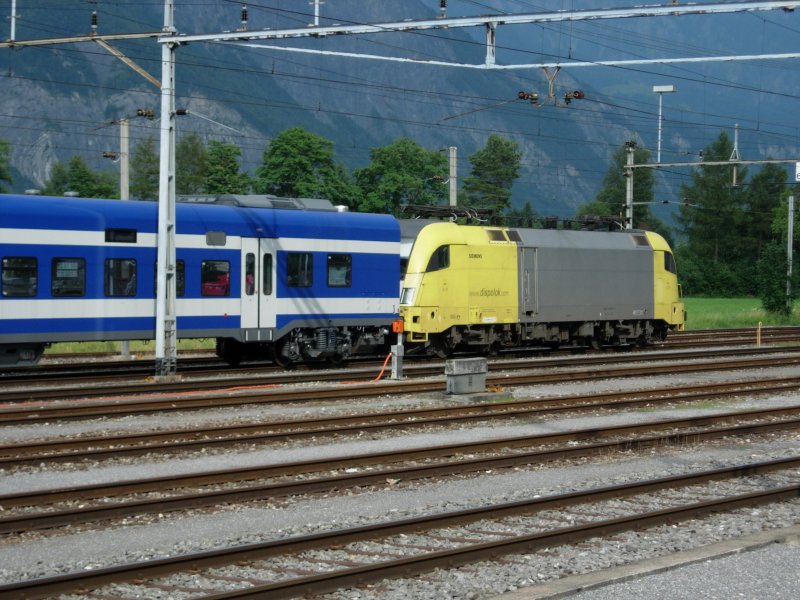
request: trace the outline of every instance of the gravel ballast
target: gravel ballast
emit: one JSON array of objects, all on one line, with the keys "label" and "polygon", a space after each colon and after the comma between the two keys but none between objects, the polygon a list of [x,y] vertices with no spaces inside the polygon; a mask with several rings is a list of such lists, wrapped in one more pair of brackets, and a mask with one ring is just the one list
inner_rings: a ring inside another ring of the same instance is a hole
[{"label": "gravel ballast", "polygon": [[[690,448],[667,447],[650,450],[644,455],[611,455],[576,465],[551,465],[483,473],[479,475],[432,482],[412,482],[398,487],[391,484],[361,492],[301,498],[277,504],[227,506],[210,512],[167,514],[161,517],[130,518],[109,528],[93,527],[78,532],[65,528],[48,537],[36,532],[8,538],[0,547],[0,580],[6,582],[214,548],[304,534],[312,532],[571,491],[591,487],[716,468],[730,464],[793,456],[797,454],[798,436],[786,434]],[[775,507],[739,510],[735,514],[714,516],[700,525],[656,528],[652,531],[615,536],[615,542],[601,551],[570,548],[551,553],[514,556],[512,563],[473,565],[452,571],[449,575],[434,574],[329,595],[335,599],[378,598],[405,600],[431,598],[485,598],[567,576],[628,563],[773,528],[788,527],[800,523],[800,502],[792,501]],[[621,415],[550,417],[540,421],[489,426],[466,426],[441,432],[407,432],[401,437],[314,442],[182,458],[150,459],[139,458],[78,470],[39,468],[13,473],[0,473],[0,488],[5,493],[108,481],[283,462],[355,452],[369,452],[517,435],[533,435],[557,431],[763,407],[800,405],[800,395],[789,393],[707,404],[693,409],[680,405],[668,410],[629,411]],[[503,393],[519,398],[647,388],[648,380],[638,379],[517,388]],[[791,368],[650,378],[649,386],[679,385],[697,381],[745,380],[762,376],[778,377],[796,374]],[[72,433],[142,426],[135,416],[106,422],[71,423],[66,426]],[[185,416],[169,415],[170,426],[191,426],[197,422],[232,417],[229,410]],[[370,404],[385,403],[388,408],[420,403],[454,402],[453,398],[433,395],[414,399],[376,399]],[[40,427],[27,426],[14,431],[15,441],[22,430],[33,437],[64,434],[64,428],[53,424]],[[253,416],[260,413],[259,407],[247,407]]]}]

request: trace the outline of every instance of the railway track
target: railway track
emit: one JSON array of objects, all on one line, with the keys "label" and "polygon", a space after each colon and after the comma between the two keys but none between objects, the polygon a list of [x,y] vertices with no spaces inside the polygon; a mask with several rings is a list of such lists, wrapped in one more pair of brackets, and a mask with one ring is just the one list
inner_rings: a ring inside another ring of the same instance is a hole
[{"label": "railway track", "polygon": [[[0,382],[37,382],[54,381],[60,385],[67,382],[95,382],[99,380],[109,382],[140,376],[145,377],[152,375],[154,370],[152,359],[144,355],[134,360],[123,360],[111,353],[48,355],[49,359],[56,362],[45,362],[35,367],[15,367],[0,369]],[[203,352],[193,351],[179,358],[178,371],[181,375],[230,376],[239,373],[250,373],[254,370],[264,373],[283,372],[282,368],[273,366],[267,361],[253,361],[242,367],[232,368],[216,357],[213,351]],[[758,333],[755,328],[703,330],[672,333],[666,341],[649,348],[686,348],[738,343],[751,345],[756,343]],[[800,339],[800,327],[763,327],[760,340],[764,343],[798,343]],[[384,357],[376,361],[368,358],[351,360],[350,365],[364,365],[365,369],[378,369]],[[308,369],[315,373],[328,370],[323,362],[309,365],[296,365],[298,370]],[[552,356],[559,352],[542,349],[532,349],[529,353],[545,353]],[[587,349],[565,349],[566,354]],[[516,354],[524,356],[526,352],[522,351]]]},{"label": "railway track", "polygon": [[459,475],[489,470],[549,463],[558,460],[605,456],[616,452],[703,442],[722,438],[800,430],[800,405],[653,421],[602,428],[592,427],[550,434],[515,436],[453,444],[439,444],[415,449],[329,457],[314,460],[272,464],[146,479],[1,495],[0,533],[5,533],[84,523],[106,519],[256,500],[260,501],[297,494],[309,494],[377,485],[390,481],[405,482],[427,478]]},{"label": "railway track", "polygon": [[594,540],[623,532],[706,517],[714,513],[793,500],[800,496],[799,457],[748,464],[679,476],[648,480],[459,511],[431,514],[416,518],[379,522],[359,527],[329,530],[314,534],[90,570],[0,585],[0,598],[37,598],[88,591],[103,598],[150,597],[156,592],[187,594],[208,599],[235,598],[283,598],[322,593],[394,577],[404,577],[510,555]]},{"label": "railway track", "polygon": [[315,438],[372,433],[388,430],[452,426],[497,419],[530,419],[566,412],[613,410],[691,402],[741,394],[753,395],[791,391],[800,388],[800,379],[793,377],[719,383],[687,385],[642,391],[597,393],[592,394],[487,403],[483,402],[434,408],[396,410],[330,417],[272,421],[253,424],[185,428],[174,430],[145,431],[133,434],[127,433],[0,445],[0,469],[7,470],[49,462],[71,462],[156,453],[170,453],[242,445],[258,445]]},{"label": "railway track", "polygon": [[[353,502],[367,494],[412,492],[418,486],[458,485],[466,477],[473,484],[488,473],[517,477],[567,465],[589,465],[592,472],[606,463],[622,461],[640,450],[642,458],[671,447],[686,449],[697,443],[713,448],[770,441],[787,448],[788,459],[749,465],[695,475],[715,483],[686,492],[677,477],[661,478],[663,492],[615,492],[615,486],[439,514],[421,510],[405,512],[422,517],[390,522],[387,510],[342,529],[297,526],[294,531],[317,531],[285,538],[277,524],[274,532],[248,538],[253,544],[220,534],[215,550],[189,553],[167,546],[170,557],[122,564],[138,553],[121,550],[86,567],[77,556],[69,573],[0,584],[0,598],[49,597],[63,593],[111,598],[174,596],[198,598],[280,598],[316,594],[396,577],[448,577],[431,571],[503,555],[555,547],[559,544],[599,544],[623,532],[705,514],[797,498],[800,466],[787,445],[800,427],[800,406],[724,413],[696,418],[652,420],[648,423],[583,428],[544,435],[508,436],[446,444],[441,443],[400,451],[371,449],[351,456],[345,452],[319,460],[284,462],[266,458],[254,466],[220,469],[145,479],[119,477],[119,481],[0,495],[0,532],[8,544],[49,543],[116,531],[124,538],[129,526],[163,528],[162,515],[192,522],[232,511],[288,512],[295,502]],[[286,451],[311,444],[402,436],[413,429],[431,435],[443,429],[496,427],[496,420],[525,423],[581,412],[611,414],[615,410],[680,404],[735,395],[794,394],[800,384],[796,377],[742,380],[659,389],[497,402],[503,393],[489,394],[484,402],[427,408],[340,414],[324,419],[280,417],[269,422],[203,427],[49,440],[0,446],[0,470],[7,475],[101,467],[107,480],[115,463],[130,465],[125,458],[143,454],[145,463],[184,453],[196,456],[284,446]],[[148,391],[69,401],[46,400],[0,406],[0,425],[51,423],[73,419],[137,415],[272,402],[300,403],[373,396],[395,393],[444,392],[441,361],[404,382],[369,382],[373,373],[367,367],[346,372],[348,385],[305,385],[294,389],[264,378],[255,389],[241,389],[236,379],[197,383],[197,389],[160,391],[151,384]],[[492,390],[536,383],[552,384],[712,370],[759,369],[797,365],[800,347],[734,349],[711,356],[703,350],[593,355],[569,358],[518,359],[494,363],[487,382]],[[638,521],[641,512],[653,520]]]},{"label": "railway track", "polygon": [[[70,395],[57,389],[0,392],[0,425],[28,424],[54,420],[80,419],[236,406],[255,403],[302,402],[370,397],[383,394],[405,394],[446,391],[446,384],[439,368],[427,366],[415,368],[407,380],[360,383],[354,382],[347,385],[303,387],[281,387],[274,378],[257,378],[244,381],[201,381],[105,388],[97,399],[68,402],[51,402]],[[800,345],[783,348],[765,348],[753,353],[736,350],[713,354],[715,359],[691,361],[688,354],[658,354],[632,361],[641,364],[610,367],[611,361],[597,362],[602,368],[588,369],[584,368],[562,369],[540,372],[559,366],[551,360],[512,361],[502,363],[503,372],[498,372],[499,362],[493,365],[487,378],[487,385],[495,388],[569,381],[586,381],[616,377],[647,377],[652,375],[800,365]],[[84,398],[87,394],[74,391],[76,397]],[[621,361],[630,364],[629,357]],[[40,402],[32,402],[33,397]]]}]

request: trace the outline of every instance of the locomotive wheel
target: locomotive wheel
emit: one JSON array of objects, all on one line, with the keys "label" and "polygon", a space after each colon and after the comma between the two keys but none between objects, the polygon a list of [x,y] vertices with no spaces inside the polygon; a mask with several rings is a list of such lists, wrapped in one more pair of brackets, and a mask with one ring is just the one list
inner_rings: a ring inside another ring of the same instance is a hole
[{"label": "locomotive wheel", "polygon": [[447,358],[453,354],[453,347],[448,337],[444,335],[431,336],[431,349],[434,355],[441,359]]}]

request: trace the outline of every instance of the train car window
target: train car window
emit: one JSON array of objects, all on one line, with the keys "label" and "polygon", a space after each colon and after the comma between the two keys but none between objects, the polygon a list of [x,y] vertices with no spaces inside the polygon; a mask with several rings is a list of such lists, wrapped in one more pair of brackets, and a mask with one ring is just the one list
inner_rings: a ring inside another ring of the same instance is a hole
[{"label": "train car window", "polygon": [[132,259],[106,259],[104,270],[104,292],[106,297],[130,297],[136,295],[136,260]]},{"label": "train car window", "polygon": [[432,254],[425,272],[430,272],[444,269],[449,267],[449,246],[445,245],[440,247]]},{"label": "train car window", "polygon": [[[185,295],[185,261],[179,258],[176,262],[176,296],[181,297]],[[157,260],[154,264],[153,286],[154,294],[155,296],[157,293],[157,285],[158,267]]]},{"label": "train car window", "polygon": [[0,287],[2,287],[2,296],[9,297],[33,297],[37,295],[38,283],[38,278],[37,259],[34,257],[4,257],[2,260],[2,278],[0,282]]},{"label": "train car window", "polygon": [[52,260],[51,277],[51,292],[53,297],[78,296],[84,296],[86,292],[86,261],[82,258],[56,258]]},{"label": "train car window", "polygon": [[506,232],[508,237],[509,241],[516,242],[522,242],[521,236],[517,230],[509,230]]},{"label": "train car window", "polygon": [[273,271],[273,258],[272,254],[267,253],[263,255],[262,265],[263,279],[262,290],[264,295],[271,295],[273,290],[273,279],[272,275]]},{"label": "train car window", "polygon": [[105,230],[105,242],[128,243],[137,243],[137,230],[131,229],[110,228]]},{"label": "train car window", "polygon": [[502,230],[488,229],[487,232],[490,241],[506,241],[506,238]]},{"label": "train car window", "polygon": [[203,260],[201,266],[201,295],[206,296],[230,296],[230,262],[218,260]]},{"label": "train car window", "polygon": [[348,254],[333,254],[327,256],[327,282],[329,287],[351,287],[352,269],[352,256]]},{"label": "train car window", "polygon": [[677,274],[677,269],[675,261],[673,255],[669,252],[664,252],[664,266],[665,270],[673,274]]},{"label": "train car window", "polygon": [[313,282],[313,257],[311,253],[306,253],[295,252],[287,254],[287,285],[290,287],[311,287]]},{"label": "train car window", "polygon": [[245,291],[246,295],[251,296],[255,294],[255,255],[252,253],[247,253],[245,259]]},{"label": "train car window", "polygon": [[208,231],[206,234],[206,244],[209,246],[225,246],[227,240],[226,231]]}]

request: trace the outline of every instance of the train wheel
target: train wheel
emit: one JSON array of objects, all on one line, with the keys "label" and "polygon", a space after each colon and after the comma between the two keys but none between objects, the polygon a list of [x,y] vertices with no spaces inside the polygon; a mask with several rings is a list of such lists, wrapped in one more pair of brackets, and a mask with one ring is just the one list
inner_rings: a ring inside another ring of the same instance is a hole
[{"label": "train wheel", "polygon": [[345,358],[340,354],[336,353],[326,357],[326,361],[330,364],[336,366],[340,366],[345,362]]},{"label": "train wheel", "polygon": [[290,368],[299,357],[295,358],[292,353],[290,348],[291,342],[287,341],[280,341],[272,345],[272,359],[275,364],[283,368]]},{"label": "train wheel", "polygon": [[225,361],[230,365],[236,367],[241,363],[243,356],[243,349],[241,343],[231,338],[218,338],[216,341],[216,355]]},{"label": "train wheel", "polygon": [[451,342],[447,336],[442,335],[431,336],[431,349],[434,355],[441,359],[447,358],[453,354],[453,347]]}]

